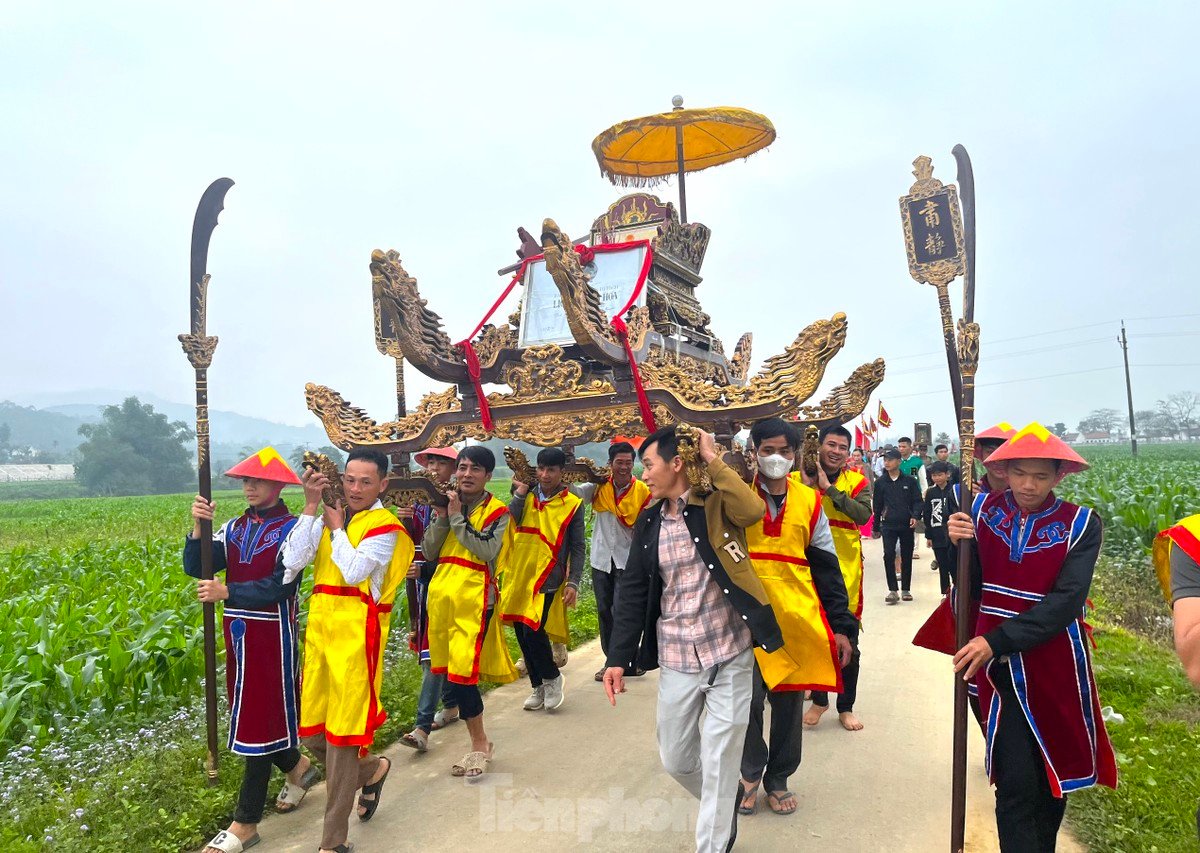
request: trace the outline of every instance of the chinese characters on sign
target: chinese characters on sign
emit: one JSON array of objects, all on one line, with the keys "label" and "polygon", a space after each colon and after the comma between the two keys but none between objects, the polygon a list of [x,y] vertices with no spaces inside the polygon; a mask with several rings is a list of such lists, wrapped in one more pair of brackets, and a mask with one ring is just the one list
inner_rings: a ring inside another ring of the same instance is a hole
[{"label": "chinese characters on sign", "polygon": [[943,191],[931,196],[907,201],[908,215],[912,230],[915,259],[921,265],[954,258],[958,254],[951,212],[951,200],[949,191]]}]

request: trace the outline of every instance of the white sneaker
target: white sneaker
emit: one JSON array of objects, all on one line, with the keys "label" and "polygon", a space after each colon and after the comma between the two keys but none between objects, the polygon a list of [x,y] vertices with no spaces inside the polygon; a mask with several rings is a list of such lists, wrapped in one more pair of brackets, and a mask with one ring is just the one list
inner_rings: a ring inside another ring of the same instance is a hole
[{"label": "white sneaker", "polygon": [[547,711],[554,711],[561,707],[565,699],[564,691],[565,681],[565,677],[560,673],[559,677],[543,683],[544,693],[544,706]]},{"label": "white sneaker", "polygon": [[533,690],[524,703],[524,710],[530,711],[534,711],[543,709],[545,702],[544,697],[546,684],[543,684]]}]

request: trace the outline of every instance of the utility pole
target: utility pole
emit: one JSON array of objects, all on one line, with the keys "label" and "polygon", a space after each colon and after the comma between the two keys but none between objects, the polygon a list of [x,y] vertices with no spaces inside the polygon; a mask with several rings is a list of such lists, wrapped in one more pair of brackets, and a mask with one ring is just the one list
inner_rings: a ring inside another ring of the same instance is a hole
[{"label": "utility pole", "polygon": [[1128,346],[1125,325],[1122,319],[1121,324],[1121,335],[1118,340],[1123,350],[1124,367],[1127,392],[1128,411],[1132,454],[1135,458],[1138,453],[1134,412],[1128,356]]}]

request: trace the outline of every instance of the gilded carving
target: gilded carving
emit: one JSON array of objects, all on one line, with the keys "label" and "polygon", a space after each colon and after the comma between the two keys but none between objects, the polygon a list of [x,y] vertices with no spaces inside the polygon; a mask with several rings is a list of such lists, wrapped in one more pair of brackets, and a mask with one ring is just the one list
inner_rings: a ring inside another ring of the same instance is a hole
[{"label": "gilded carving", "polygon": [[974,376],[977,370],[979,355],[979,326],[975,323],[968,323],[961,318],[958,322],[958,352],[961,371],[964,377],[969,376]]},{"label": "gilded carving", "polygon": [[443,328],[441,316],[428,309],[426,300],[421,297],[416,279],[404,269],[399,254],[393,250],[383,252],[377,249],[372,252],[370,270],[372,274],[372,291],[376,314],[376,344],[380,351],[392,355],[384,350],[398,347],[402,355],[415,364],[420,365],[435,357],[455,363],[461,359]]},{"label": "gilded carving", "polygon": [[818,476],[819,460],[819,431],[815,425],[809,424],[805,428],[800,457],[800,468],[808,476],[814,478]]},{"label": "gilded carving", "polygon": [[307,451],[303,454],[302,463],[303,467],[317,472],[325,476],[330,483],[323,491],[322,499],[325,504],[332,507],[344,502],[344,496],[341,475],[336,465],[328,456],[311,451]]},{"label": "gilded carving", "polygon": [[201,334],[184,333],[177,336],[192,367],[197,370],[210,368],[215,349],[219,340],[217,336],[209,336]]},{"label": "gilded carving", "polygon": [[753,340],[752,332],[746,332],[740,338],[735,347],[734,354],[730,362],[730,374],[734,381],[740,384],[745,382],[748,378]]},{"label": "gilded carving", "polygon": [[521,364],[509,364],[502,373],[502,379],[513,391],[509,394],[493,394],[488,396],[488,402],[493,405],[503,405],[523,402],[551,400],[583,394],[614,393],[615,389],[608,381],[596,379],[586,384],[582,382],[583,368],[581,362],[564,359],[564,351],[556,343],[527,347],[522,353]]},{"label": "gilded carving", "polygon": [[803,406],[800,410],[800,419],[807,421],[835,421],[840,424],[848,421],[862,412],[865,408],[870,396],[883,381],[885,374],[885,363],[883,359],[877,359],[873,362],[860,365],[845,382],[833,389],[828,396],[815,406]]},{"label": "gilded carving", "polygon": [[665,222],[653,242],[655,249],[677,258],[687,266],[698,272],[701,268],[711,235],[711,230],[702,224],[698,223],[681,224],[678,220],[671,219]]}]

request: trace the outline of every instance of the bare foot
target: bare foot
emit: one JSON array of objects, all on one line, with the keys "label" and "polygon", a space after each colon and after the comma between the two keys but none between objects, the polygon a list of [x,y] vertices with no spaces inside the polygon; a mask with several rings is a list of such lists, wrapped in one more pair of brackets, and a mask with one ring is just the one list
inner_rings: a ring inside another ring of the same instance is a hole
[{"label": "bare foot", "polygon": [[810,727],[814,727],[820,722],[822,715],[828,711],[828,705],[821,705],[813,703],[803,717],[803,725]]},{"label": "bare foot", "polygon": [[851,712],[843,712],[839,714],[839,721],[844,729],[848,731],[861,731],[864,727],[863,723]]}]

